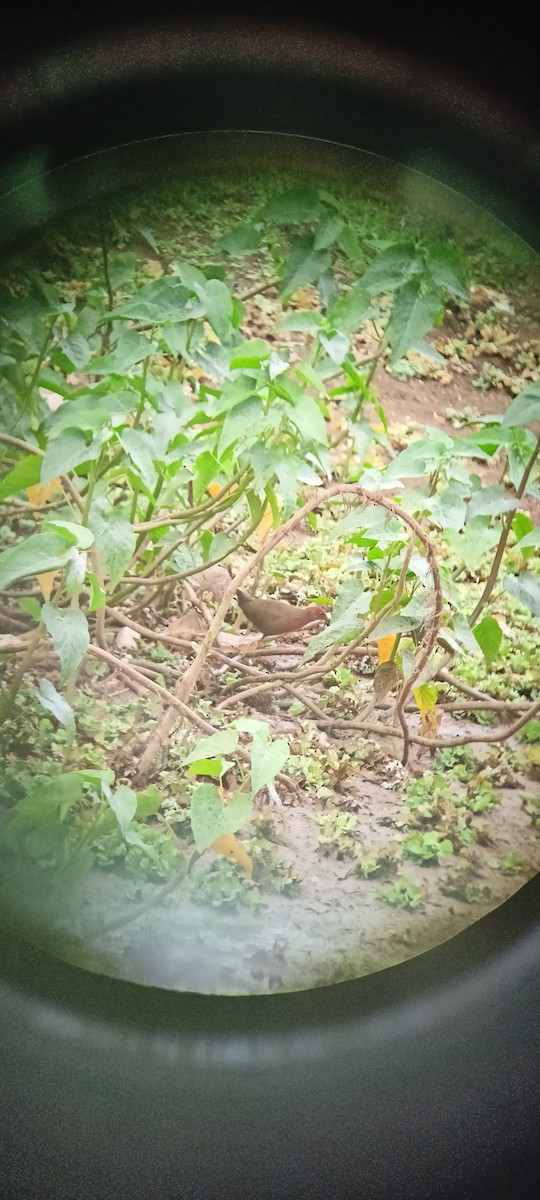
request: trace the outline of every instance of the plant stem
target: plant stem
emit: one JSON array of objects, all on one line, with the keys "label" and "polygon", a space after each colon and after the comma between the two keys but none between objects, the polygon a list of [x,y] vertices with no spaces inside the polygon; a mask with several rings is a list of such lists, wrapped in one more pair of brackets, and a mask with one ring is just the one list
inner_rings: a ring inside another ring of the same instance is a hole
[{"label": "plant stem", "polygon": [[242,302],[243,302],[257,295],[263,294],[275,287],[278,287],[280,282],[279,278],[275,278],[261,285],[257,285],[241,295],[237,298]]},{"label": "plant stem", "polygon": [[36,364],[28,385],[27,385],[21,402],[19,415],[13,428],[17,428],[22,415],[26,410],[28,404],[31,399],[32,393],[38,377],[49,345],[52,338],[54,326],[58,316],[55,314],[50,323],[42,346],[39,352]]},{"label": "plant stem", "polygon": [[[109,268],[109,264],[108,249],[104,219],[100,215],[99,220],[100,241],[102,253],[102,262],[106,288],[107,292],[108,309],[110,313],[114,307],[114,293],[111,282]],[[112,328],[112,322],[109,321],[104,328],[102,343],[102,348],[104,353],[108,353]]]},{"label": "plant stem", "polygon": [[[501,535],[499,541],[488,578],[481,596],[469,618],[469,625],[473,627],[489,600],[496,582],[504,553],[515,515],[515,510],[510,510],[503,519]],[[540,435],[535,445],[516,492],[517,499],[521,499],[525,493],[528,482],[534,466],[540,452]]]},{"label": "plant stem", "polygon": [[0,704],[0,725],[4,722],[10,714],[23,679],[31,663],[36,648],[44,632],[44,626],[41,621],[35,629],[7,691]]}]

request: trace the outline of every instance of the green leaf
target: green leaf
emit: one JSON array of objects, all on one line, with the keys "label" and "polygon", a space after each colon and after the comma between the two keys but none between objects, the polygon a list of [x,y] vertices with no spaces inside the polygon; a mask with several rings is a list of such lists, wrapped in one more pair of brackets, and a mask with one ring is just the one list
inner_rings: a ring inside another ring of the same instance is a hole
[{"label": "green leaf", "polygon": [[44,484],[72,471],[76,467],[86,462],[96,459],[101,448],[97,445],[87,444],[84,433],[76,429],[68,428],[55,439],[49,442],[44,457],[41,462],[40,482]]},{"label": "green leaf", "polygon": [[306,332],[316,331],[323,322],[323,318],[319,312],[308,310],[297,310],[287,314],[277,327],[281,331],[291,331]]},{"label": "green leaf", "polygon": [[[520,426],[514,426],[509,429],[510,437],[508,443],[508,464],[507,471],[510,481],[516,490],[519,486],[525,469],[528,465],[535,448],[536,440],[532,431]],[[528,484],[528,494],[534,495],[534,485]]]},{"label": "green leaf", "polygon": [[240,439],[250,439],[255,437],[270,423],[269,418],[265,415],[261,401],[255,397],[238,404],[227,416],[221,430],[218,446],[218,453],[220,458],[228,448]]},{"label": "green leaf", "polygon": [[267,364],[268,368],[269,379],[272,381],[285,372],[289,366],[288,351],[284,350],[283,354],[273,351]]},{"label": "green leaf", "polygon": [[395,244],[381,251],[371,262],[359,282],[359,286],[371,297],[392,292],[401,287],[414,276],[419,274],[422,269],[422,263],[416,253],[414,245],[410,244]]},{"label": "green leaf", "polygon": [[254,718],[243,717],[238,719],[234,723],[236,728],[241,731],[248,732],[252,737],[259,735],[267,740],[270,736],[268,722]]},{"label": "green leaf", "polygon": [[519,499],[509,497],[504,486],[500,484],[496,484],[486,487],[479,488],[469,501],[467,508],[467,520],[479,516],[497,516],[512,509],[516,509],[519,504]]},{"label": "green leaf", "polygon": [[317,219],[323,210],[320,200],[318,190],[310,185],[304,186],[300,185],[292,188],[282,195],[269,201],[260,213],[261,219],[278,224],[289,224],[310,222]]},{"label": "green leaf", "polygon": [[102,560],[105,573],[109,578],[109,591],[114,591],[127,569],[134,553],[136,544],[136,534],[126,517],[119,510],[112,508],[104,513],[94,507],[90,512],[89,525],[95,537],[97,548]]},{"label": "green leaf", "polygon": [[30,454],[20,459],[14,468],[5,474],[0,482],[0,503],[9,497],[39,483],[42,463],[41,455],[35,454]]},{"label": "green leaf", "polygon": [[194,291],[196,284],[204,287],[206,281],[206,277],[203,271],[199,268],[190,263],[184,262],[174,262],[173,267],[181,282],[189,291]]},{"label": "green leaf", "polygon": [[[272,348],[268,342],[262,339],[256,338],[246,340],[232,350],[229,363],[230,369],[248,369],[258,367],[266,360],[270,358],[272,352]],[[242,386],[247,387],[247,380]],[[251,384],[251,391],[253,391],[253,384]],[[232,386],[236,381],[232,381]]]},{"label": "green leaf", "polygon": [[319,333],[319,340],[332,362],[337,365],[341,365],[350,348],[349,338],[340,332],[328,336],[323,333]]},{"label": "green leaf", "polygon": [[262,732],[256,732],[253,737],[251,752],[251,793],[253,797],[266,786],[274,782],[276,775],[280,772],[290,756],[290,749],[287,741],[282,738],[271,742]]},{"label": "green leaf", "polygon": [[89,343],[83,335],[77,331],[70,333],[66,339],[60,340],[60,345],[62,350],[77,371],[84,368],[90,360],[92,353]]},{"label": "green leaf", "polygon": [[[204,302],[195,299],[191,293],[193,284],[186,286],[176,277],[166,275],[140,288],[134,297],[112,311],[103,315],[101,319],[102,324],[111,320],[118,321],[138,321],[157,326],[194,320],[205,315],[206,307]],[[206,281],[204,275],[198,272],[202,286]],[[131,344],[135,349],[138,344],[144,347],[144,343],[136,343],[132,338]],[[127,347],[130,343],[125,341]]]},{"label": "green leaf", "polygon": [[452,529],[443,529],[443,537],[451,548],[462,561],[467,569],[473,572],[479,567],[485,554],[491,550],[500,537],[500,530],[489,525],[489,518],[478,517],[470,521],[463,532],[459,533]]},{"label": "green leaf", "polygon": [[197,851],[200,855],[219,838],[227,833],[236,833],[249,818],[252,810],[252,798],[241,793],[232,797],[227,806],[224,805],[217,787],[212,784],[203,784],[194,790],[191,803],[191,826]]},{"label": "green leaf", "polygon": [[157,786],[152,784],[145,789],[137,793],[137,807],[135,817],[139,820],[143,820],[158,813],[164,800],[163,794]]},{"label": "green leaf", "polygon": [[124,785],[119,785],[114,793],[113,793],[106,783],[103,787],[103,791],[109,805],[116,817],[124,838],[135,816],[137,809],[137,795],[132,789]]},{"label": "green leaf", "polygon": [[307,443],[315,442],[320,445],[327,446],[327,433],[325,420],[321,410],[316,400],[299,390],[293,408],[286,408],[289,418],[299,431],[303,439]]},{"label": "green leaf", "polygon": [[187,772],[188,776],[207,776],[213,778],[220,778],[235,764],[230,760],[219,757],[214,757],[216,758],[202,759],[197,760],[190,765]]},{"label": "green leaf", "polygon": [[506,426],[523,426],[540,421],[540,382],[535,382],[526,387],[511,403],[502,418],[502,424]]},{"label": "green leaf", "polygon": [[512,522],[512,530],[518,543],[528,534],[534,529],[534,523],[528,515],[522,512],[518,512]]},{"label": "green leaf", "polygon": [[220,237],[217,243],[219,248],[232,256],[236,257],[246,254],[251,254],[260,249],[262,242],[262,236],[260,228],[255,224],[245,223],[238,226],[233,230]]},{"label": "green leaf", "polygon": [[505,575],[502,581],[504,589],[536,617],[540,617],[540,580],[530,572],[524,571],[517,575]]},{"label": "green leaf", "polygon": [[485,616],[478,625],[473,628],[473,633],[484,655],[488,669],[498,656],[502,640],[502,631],[497,621],[492,616]]},{"label": "green leaf", "polygon": [[337,523],[334,529],[334,537],[338,538],[358,532],[368,541],[373,541],[385,547],[397,541],[405,541],[407,536],[402,523],[395,517],[390,516],[385,508],[378,506],[364,509],[359,508],[350,512]]},{"label": "green leaf", "polygon": [[152,232],[149,228],[144,226],[140,226],[139,231],[142,236],[153,250],[155,254],[159,256],[159,248],[155,238]]},{"label": "green leaf", "polygon": [[57,813],[61,810],[68,811],[76,805],[82,798],[84,786],[84,776],[82,772],[73,771],[57,776],[48,783],[43,784],[20,801],[13,812],[16,818],[30,824],[37,822],[47,822]]},{"label": "green leaf", "polygon": [[226,284],[218,279],[210,279],[202,286],[196,283],[195,290],[206,310],[206,319],[222,342],[226,341],[230,338],[232,330],[233,303],[230,291]]},{"label": "green leaf", "polygon": [[360,631],[362,622],[360,618],[367,613],[371,599],[371,595],[364,591],[363,584],[358,580],[347,580],[342,587],[333,607],[330,624],[318,634],[311,639],[301,660],[302,664],[310,660],[319,652],[331,646],[347,643],[357,636]]},{"label": "green leaf", "polygon": [[445,458],[452,451],[452,441],[438,430],[433,437],[424,438],[411,443],[392,460],[385,472],[385,478],[390,481],[411,478],[431,473],[441,465]]},{"label": "green leaf", "polygon": [[360,280],[334,302],[328,313],[328,318],[336,328],[347,334],[357,331],[365,322],[370,308],[370,296]]},{"label": "green leaf", "polygon": [[21,597],[18,603],[21,610],[32,618],[35,622],[39,622],[41,619],[41,605],[36,597]]},{"label": "green leaf", "polygon": [[51,603],[47,603],[42,606],[41,615],[46,628],[52,639],[55,650],[60,659],[61,667],[61,683],[71,676],[84,657],[89,645],[89,637],[88,624],[85,616],[79,609],[60,609]]},{"label": "green leaf", "polygon": [[124,417],[125,413],[131,410],[135,404],[135,398],[133,393],[122,392],[118,394],[112,394],[108,396],[89,396],[85,394],[62,405],[53,416],[51,422],[51,433],[55,438],[60,432],[68,429],[93,433],[104,426],[111,425]]},{"label": "green leaf", "polygon": [[83,779],[83,780],[92,784],[106,782],[104,783],[113,784],[115,779],[115,772],[110,768],[97,769],[91,768],[81,768],[79,772]]},{"label": "green leaf", "polygon": [[338,244],[340,248],[348,257],[354,261],[360,258],[361,252],[360,244],[357,236],[354,230],[351,226],[344,226],[344,227],[338,239]]},{"label": "green leaf", "polygon": [[112,352],[103,356],[97,355],[87,365],[88,374],[107,375],[113,374],[124,375],[129,373],[130,369],[155,352],[157,348],[156,344],[143,334],[131,329],[122,329],[115,346]]},{"label": "green leaf", "polygon": [[219,343],[209,341],[190,351],[190,357],[212,380],[221,383],[230,377],[229,361],[230,350]]},{"label": "green leaf", "polygon": [[75,719],[73,710],[67,701],[57,691],[53,684],[48,679],[41,679],[39,682],[38,698],[42,706],[48,711],[70,732],[74,731],[75,725]]},{"label": "green leaf", "polygon": [[425,333],[432,328],[436,317],[441,308],[441,293],[435,288],[431,288],[426,292],[422,293],[420,279],[411,279],[396,291],[391,314],[388,325],[388,332],[391,348],[391,359],[393,363],[402,358],[415,342],[423,338]]},{"label": "green leaf", "polygon": [[62,536],[68,545],[77,547],[82,550],[87,550],[94,544],[94,536],[91,530],[82,524],[59,519],[50,518],[43,524],[44,532],[49,530]]},{"label": "green leaf", "polygon": [[17,579],[40,574],[65,567],[67,563],[68,548],[65,539],[56,534],[50,533],[40,533],[32,535],[18,545],[10,548],[0,554],[0,592]]},{"label": "green leaf", "polygon": [[373,629],[367,640],[372,642],[393,635],[408,633],[420,626],[422,622],[421,616],[418,613],[412,612],[408,615],[404,615],[398,612],[394,615],[390,614],[382,619],[380,623]]},{"label": "green leaf", "polygon": [[137,256],[130,251],[122,253],[117,253],[110,256],[109,263],[109,276],[112,288],[115,290],[134,279],[138,264]]},{"label": "green leaf", "polygon": [[154,448],[151,436],[140,429],[125,428],[119,435],[119,440],[146,489],[150,492],[154,491],[157,481],[157,473],[152,460]]},{"label": "green leaf", "polygon": [[102,608],[106,600],[106,594],[101,585],[97,576],[94,572],[88,572],[87,577],[90,588],[90,601],[88,607],[88,612],[94,612]]},{"label": "green leaf", "polygon": [[184,765],[203,759],[209,759],[216,756],[229,754],[235,751],[238,744],[238,733],[233,730],[224,730],[203,739],[199,741],[193,750],[184,760]]},{"label": "green leaf", "polygon": [[359,579],[350,578],[345,580],[340,588],[333,605],[331,615],[331,625],[335,625],[343,616],[350,615],[354,609],[356,615],[366,613],[371,598],[365,594],[364,585]]},{"label": "green leaf", "polygon": [[460,531],[465,523],[467,508],[462,495],[455,489],[449,487],[436,494],[431,498],[427,498],[426,503],[432,520],[442,528],[449,528],[456,531]]},{"label": "green leaf", "polygon": [[66,596],[71,599],[74,595],[79,595],[82,587],[86,571],[86,565],[87,557],[86,552],[82,552],[71,546],[69,553],[69,560],[67,564],[64,580],[64,585]]},{"label": "green leaf", "polygon": [[312,236],[306,236],[297,239],[292,245],[284,265],[282,278],[279,293],[281,299],[294,293],[298,288],[307,286],[315,283],[331,264],[331,258],[329,252],[325,250],[315,250]]},{"label": "green leaf", "polygon": [[331,246],[338,240],[342,233],[344,226],[344,222],[342,218],[336,215],[331,215],[328,220],[321,225],[315,235],[314,242],[314,250],[320,250],[325,249]]},{"label": "green leaf", "polygon": [[279,493],[283,502],[283,521],[287,521],[294,512],[296,508],[297,490],[297,474],[298,470],[302,465],[299,460],[296,460],[284,454],[276,465],[276,471],[279,488]]},{"label": "green leaf", "polygon": [[460,613],[456,613],[453,618],[452,625],[457,640],[459,644],[476,657],[480,657],[480,647],[468,622],[464,616]]},{"label": "green leaf", "polygon": [[468,292],[465,265],[460,255],[456,249],[448,245],[442,244],[429,246],[426,262],[426,271],[436,285],[450,295],[464,298],[468,298]]},{"label": "green leaf", "polygon": [[533,548],[540,545],[540,527],[535,527],[525,534],[517,543],[516,547],[521,553],[524,549]]}]

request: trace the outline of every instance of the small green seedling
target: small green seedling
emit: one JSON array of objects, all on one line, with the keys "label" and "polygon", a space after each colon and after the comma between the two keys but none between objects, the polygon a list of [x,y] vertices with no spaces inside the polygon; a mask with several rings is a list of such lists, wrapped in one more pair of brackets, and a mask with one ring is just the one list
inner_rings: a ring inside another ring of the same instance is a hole
[{"label": "small green seedling", "polygon": [[378,895],[384,902],[394,907],[405,909],[415,909],[421,904],[424,898],[424,889],[416,885],[405,876],[398,876],[393,884],[384,886],[379,889]]},{"label": "small green seedling", "polygon": [[418,833],[406,838],[403,844],[403,857],[424,864],[435,862],[439,863],[440,859],[454,853],[452,842],[448,839],[443,839],[436,831],[430,831],[422,834]]}]

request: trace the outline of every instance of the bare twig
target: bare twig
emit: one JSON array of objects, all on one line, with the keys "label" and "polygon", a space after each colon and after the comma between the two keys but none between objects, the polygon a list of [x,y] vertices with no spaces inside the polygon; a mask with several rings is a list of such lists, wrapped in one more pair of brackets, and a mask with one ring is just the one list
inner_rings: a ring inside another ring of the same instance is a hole
[{"label": "bare twig", "polygon": [[[92,644],[88,649],[87,653],[108,663],[111,667],[148,690],[153,692],[166,702],[169,707],[177,711],[180,715],[201,732],[208,736],[214,735],[219,731],[208,722],[201,718],[171,692],[167,689],[156,683],[131,665],[111,653]],[[283,773],[279,773],[276,778],[287,787],[295,789],[296,785],[292,779]],[[251,765],[251,757],[248,751],[240,745],[235,753],[247,763]]]},{"label": "bare twig", "polygon": [[[538,700],[510,724],[477,733],[463,734],[453,738],[440,738],[430,739],[410,733],[409,742],[431,749],[448,748],[475,743],[499,743],[508,740],[540,712],[540,700]],[[395,730],[381,723],[352,720],[348,721],[340,718],[327,719],[323,722],[319,720],[318,725],[340,727],[345,730],[367,732],[384,737],[395,736]]]},{"label": "bare twig", "polygon": [[[427,662],[437,639],[442,609],[442,593],[439,570],[435,552],[426,534],[417,520],[380,492],[371,492],[356,484],[345,484],[337,483],[316,494],[280,528],[266,538],[251,560],[240,568],[225,591],[207,632],[192,663],[188,667],[177,684],[175,694],[185,704],[195,686],[212,647],[218,635],[232,599],[246,578],[264,559],[311,511],[340,496],[360,497],[365,502],[382,506],[406,524],[423,544],[434,583],[435,603],[433,615],[425,634],[416,663],[396,705],[396,716],[403,730],[404,742],[404,761],[408,751],[407,726],[403,708],[411,687]],[[142,779],[149,772],[154,758],[160,747],[170,735],[175,723],[175,714],[172,706],[164,716],[154,737],[148,744],[141,759],[140,768]]]}]

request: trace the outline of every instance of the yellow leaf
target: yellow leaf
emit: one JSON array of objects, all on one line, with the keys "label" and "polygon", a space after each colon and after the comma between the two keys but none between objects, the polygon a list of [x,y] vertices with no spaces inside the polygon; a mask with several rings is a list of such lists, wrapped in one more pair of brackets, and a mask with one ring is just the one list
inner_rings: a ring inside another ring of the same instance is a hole
[{"label": "yellow leaf", "polygon": [[164,269],[159,261],[152,259],[147,259],[143,264],[143,270],[146,275],[152,278],[160,278],[164,273]]},{"label": "yellow leaf", "polygon": [[249,878],[252,878],[253,865],[252,860],[234,834],[230,833],[220,837],[213,842],[211,848],[219,854],[243,867]]},{"label": "yellow leaf", "polygon": [[262,542],[273,525],[273,517],[272,510],[269,504],[267,504],[264,510],[261,520],[255,530],[255,535],[260,542]]},{"label": "yellow leaf", "polygon": [[49,602],[52,591],[53,583],[57,573],[56,571],[50,571],[37,576],[37,580],[45,601],[45,602]]},{"label": "yellow leaf", "polygon": [[[208,486],[208,491],[213,498],[215,497],[222,491],[223,485],[216,482],[211,482]],[[227,490],[223,492],[223,498],[225,498],[228,494],[237,490],[238,485],[234,482]]]},{"label": "yellow leaf", "polygon": [[379,639],[377,643],[378,660],[379,664],[385,663],[390,660],[395,641],[395,635],[389,635],[389,636]]},{"label": "yellow leaf", "polygon": [[422,735],[429,738],[433,738],[437,736],[442,717],[442,711],[437,709],[438,692],[435,684],[429,683],[418,686],[413,692],[414,698],[420,712],[421,718],[421,731]]},{"label": "yellow leaf", "polygon": [[375,469],[382,469],[386,464],[386,459],[383,451],[376,446],[371,452],[366,460],[367,465]]},{"label": "yellow leaf", "polygon": [[207,341],[219,343],[219,338],[211,326],[206,322],[204,322],[204,330]]},{"label": "yellow leaf", "polygon": [[421,714],[427,713],[435,708],[438,696],[436,685],[431,683],[421,685],[414,689],[413,693],[415,701]]},{"label": "yellow leaf", "polygon": [[36,484],[31,486],[26,489],[26,493],[30,502],[38,506],[42,506],[56,491],[60,490],[60,481],[58,478],[43,484]]},{"label": "yellow leaf", "polygon": [[301,288],[303,287],[297,289],[291,297],[292,306],[299,306],[305,309],[313,309],[316,305],[317,302],[313,288]]}]

